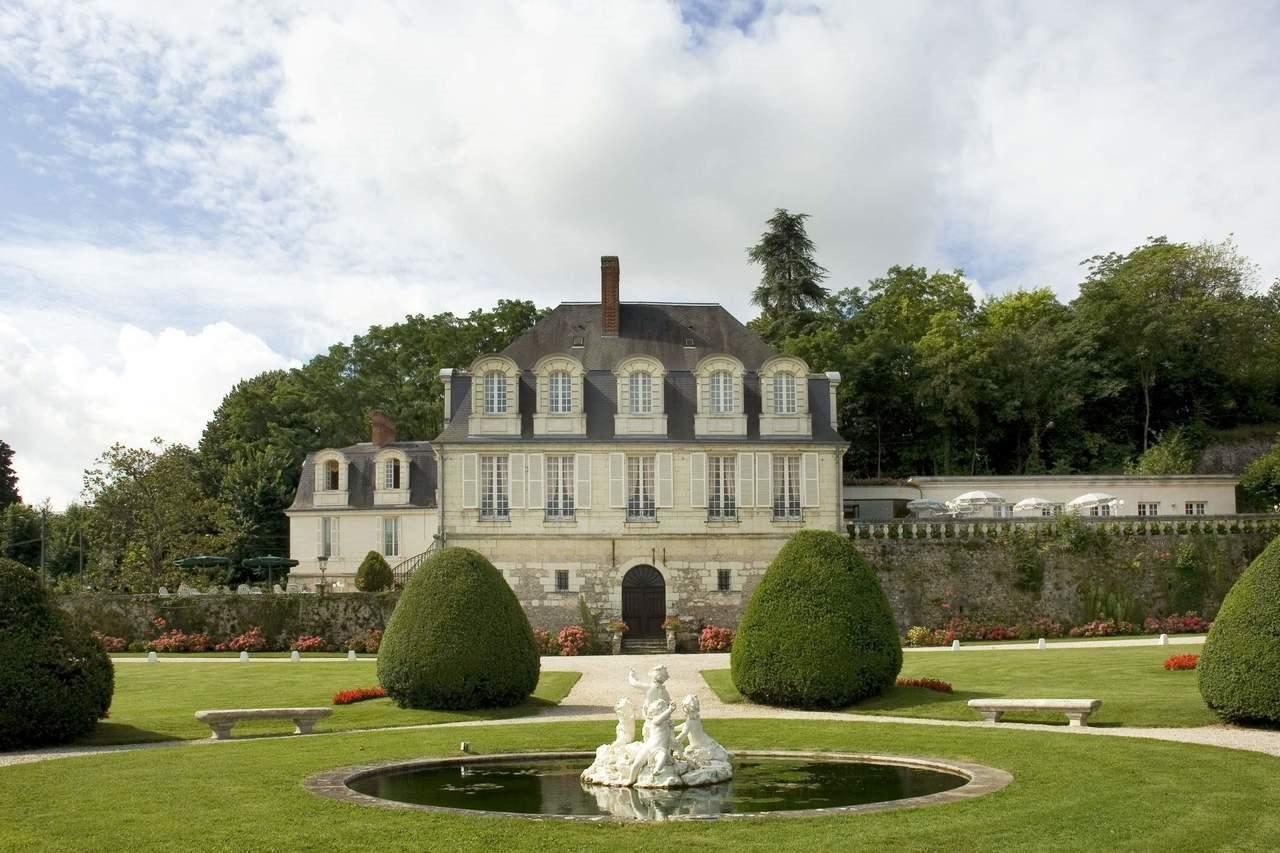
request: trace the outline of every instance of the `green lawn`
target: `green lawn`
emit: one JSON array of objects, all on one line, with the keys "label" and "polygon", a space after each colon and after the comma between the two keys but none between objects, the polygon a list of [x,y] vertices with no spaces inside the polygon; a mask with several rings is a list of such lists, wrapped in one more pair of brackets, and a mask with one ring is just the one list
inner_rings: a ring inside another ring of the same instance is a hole
[{"label": "green lawn", "polygon": [[1135,739],[1072,736],[1064,733],[802,721],[708,720],[707,730],[730,747],[850,750],[930,756],[983,763],[1012,772],[1014,783],[1000,792],[973,800],[920,809],[814,819],[699,822],[635,825],[527,821],[369,808],[325,799],[304,791],[301,780],[318,771],[351,764],[449,754],[464,737],[480,752],[590,748],[613,737],[613,723],[557,723],[400,732],[364,732],[186,746],[0,768],[0,796],[5,815],[0,850],[190,850],[213,851],[300,850],[679,850],[721,851],[910,850],[1269,850],[1280,835],[1280,796],[1280,760],[1260,754]]},{"label": "green lawn", "polygon": [[[1099,698],[1104,704],[1090,720],[1090,725],[1157,726],[1198,726],[1217,720],[1199,695],[1196,671],[1169,672],[1162,668],[1163,661],[1173,654],[1198,653],[1199,647],[1118,647],[1112,648],[942,652],[904,655],[903,677],[933,677],[952,683],[955,693],[945,694],[919,688],[892,688],[884,694],[847,709],[851,713],[882,714],[913,717],[964,720],[981,719],[965,705],[969,699],[993,697],[1048,698]],[[728,670],[703,671],[704,679],[724,702],[744,701],[733,686]],[[1006,721],[1066,723],[1062,715],[1007,714]]]},{"label": "green lawn", "polygon": [[[333,695],[341,690],[378,685],[374,660],[321,662],[317,663],[131,663],[116,665],[116,686],[109,720],[101,722],[94,733],[80,743],[106,744],[209,737],[209,727],[193,718],[200,709],[255,707],[330,706]],[[338,730],[524,716],[559,703],[581,676],[573,672],[543,672],[533,697],[527,703],[513,708],[468,712],[409,710],[396,707],[388,698],[335,707],[333,716],[318,724],[319,730]],[[237,724],[233,735],[278,734],[292,731],[288,720]]]}]

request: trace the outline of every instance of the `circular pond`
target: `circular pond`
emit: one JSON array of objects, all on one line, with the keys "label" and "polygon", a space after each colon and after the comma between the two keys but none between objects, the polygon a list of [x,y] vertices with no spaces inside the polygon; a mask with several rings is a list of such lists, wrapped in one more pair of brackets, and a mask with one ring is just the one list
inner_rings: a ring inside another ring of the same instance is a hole
[{"label": "circular pond", "polygon": [[578,778],[592,756],[588,753],[490,756],[411,762],[372,767],[348,768],[310,778],[305,785],[316,793],[371,805],[542,818],[652,820],[824,814],[835,811],[867,811],[944,802],[971,797],[1002,787],[1009,781],[1008,773],[979,766],[900,757],[820,753],[762,753],[736,752],[734,779],[717,785],[679,789],[619,788],[585,784]]}]

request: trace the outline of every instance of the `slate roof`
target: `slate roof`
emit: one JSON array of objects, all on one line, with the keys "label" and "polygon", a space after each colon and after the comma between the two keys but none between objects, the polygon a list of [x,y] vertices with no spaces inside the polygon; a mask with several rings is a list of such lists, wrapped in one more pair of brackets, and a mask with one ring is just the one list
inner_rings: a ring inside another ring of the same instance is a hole
[{"label": "slate roof", "polygon": [[[432,445],[424,441],[402,441],[379,447],[367,442],[339,449],[348,457],[348,502],[345,509],[365,509],[374,508],[373,496],[375,471],[374,456],[386,447],[402,450],[409,458],[410,503],[406,505],[383,505],[389,509],[399,507],[432,508],[436,507],[436,462]],[[315,477],[313,452],[304,459],[299,484],[291,510],[315,509],[313,502]],[[341,512],[345,507],[324,507],[323,509]]]},{"label": "slate roof", "polygon": [[[747,417],[747,440],[770,442],[848,443],[830,426],[829,381],[825,376],[812,376],[808,379],[812,438],[759,436],[761,404],[756,370],[777,352],[720,305],[625,303],[621,305],[618,337],[602,337],[600,303],[567,303],[561,305],[501,352],[522,368],[519,390],[522,441],[551,443],[569,441],[615,442],[616,378],[612,371],[624,359],[637,354],[655,357],[665,366],[664,401],[669,426],[666,436],[621,436],[627,442],[672,442],[741,443],[744,437],[697,437],[694,430],[696,383],[692,370],[707,355],[726,353],[741,359],[748,374],[744,378],[744,406]],[[587,371],[584,382],[584,406],[587,422],[586,437],[536,436],[532,430],[536,388],[531,370],[540,358],[552,353],[568,353],[580,359]],[[451,421],[436,439],[437,443],[510,443],[511,437],[468,436],[471,376],[455,372],[451,385]],[[582,347],[573,347],[575,337],[581,339]]]}]

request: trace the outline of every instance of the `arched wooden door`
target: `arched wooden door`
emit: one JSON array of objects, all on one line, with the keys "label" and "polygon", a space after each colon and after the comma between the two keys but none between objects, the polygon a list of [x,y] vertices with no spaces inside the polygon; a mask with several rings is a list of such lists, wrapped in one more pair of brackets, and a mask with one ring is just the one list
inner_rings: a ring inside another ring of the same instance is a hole
[{"label": "arched wooden door", "polygon": [[661,574],[652,566],[640,565],[628,570],[622,581],[622,618],[628,627],[628,636],[634,638],[658,638],[663,636],[662,624],[665,619],[665,582]]}]

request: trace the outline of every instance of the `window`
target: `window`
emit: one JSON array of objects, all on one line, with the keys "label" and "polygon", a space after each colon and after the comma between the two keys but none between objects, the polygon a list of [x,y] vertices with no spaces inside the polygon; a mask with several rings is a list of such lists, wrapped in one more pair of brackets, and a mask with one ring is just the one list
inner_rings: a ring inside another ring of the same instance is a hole
[{"label": "window", "polygon": [[736,519],[736,458],[732,456],[709,456],[707,461],[708,515],[709,519]]},{"label": "window", "polygon": [[1041,507],[1040,513],[1042,517],[1053,517],[1061,514],[1062,508],[1062,504],[1054,504]]},{"label": "window", "polygon": [[1159,504],[1154,502],[1139,502],[1137,506],[1138,517],[1149,517],[1158,515],[1158,508]]},{"label": "window", "polygon": [[1206,502],[1187,502],[1185,505],[1185,514],[1201,516],[1205,515]]},{"label": "window", "polygon": [[800,464],[802,458],[798,455],[790,455],[774,454],[773,459],[773,514],[775,519],[798,519],[802,517],[800,487],[801,477]]},{"label": "window", "polygon": [[717,572],[717,591],[722,592],[729,592],[731,589],[731,570],[727,569],[719,569]]},{"label": "window", "polygon": [[324,479],[325,489],[331,491],[337,491],[340,487],[340,463],[336,460],[330,460],[325,463],[325,475]]},{"label": "window", "polygon": [[549,454],[546,458],[546,517],[556,519],[573,519],[575,514],[574,489],[574,456],[570,455],[558,456]]},{"label": "window", "polygon": [[1107,517],[1112,515],[1112,508],[1110,504],[1102,504],[1090,508],[1089,514],[1092,516],[1100,516]]},{"label": "window", "polygon": [[401,488],[401,464],[399,459],[391,459],[384,462],[383,475],[383,483],[382,488],[389,490],[397,490]]},{"label": "window", "polygon": [[994,514],[996,518],[1013,518],[1013,504],[999,504],[994,507]]},{"label": "window", "polygon": [[569,579],[569,571],[564,569],[557,569],[555,572],[555,592],[568,592],[570,588]]},{"label": "window", "polygon": [[780,372],[775,375],[773,381],[773,404],[775,414],[793,414],[797,413],[796,378],[794,374],[787,372]]},{"label": "window", "polygon": [[650,373],[643,371],[637,371],[629,376],[630,414],[652,414],[652,377]]},{"label": "window", "polygon": [[572,412],[572,376],[566,371],[555,371],[549,375],[549,411],[554,414],[565,414]]},{"label": "window", "polygon": [[331,517],[321,517],[321,543],[318,556],[329,558],[335,556],[337,552],[337,535],[338,519]]},{"label": "window", "polygon": [[490,371],[484,375],[484,413],[488,415],[507,414],[507,376],[500,371]]},{"label": "window", "polygon": [[655,456],[632,456],[627,458],[627,487],[627,520],[652,520],[656,518],[654,472]]},{"label": "window", "polygon": [[509,461],[506,455],[485,455],[480,457],[481,518],[504,519],[509,518],[509,480],[508,467]]},{"label": "window", "polygon": [[382,519],[382,552],[384,556],[398,556],[400,552],[400,517],[387,517]]},{"label": "window", "polygon": [[734,383],[733,376],[728,370],[719,370],[712,373],[710,389],[711,411],[715,414],[731,414],[734,410]]}]

